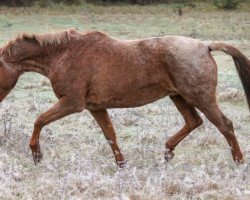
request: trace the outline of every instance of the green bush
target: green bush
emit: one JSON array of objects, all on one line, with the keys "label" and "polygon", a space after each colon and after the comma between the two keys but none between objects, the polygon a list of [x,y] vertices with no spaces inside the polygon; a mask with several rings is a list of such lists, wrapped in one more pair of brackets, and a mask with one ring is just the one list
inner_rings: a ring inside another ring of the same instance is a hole
[{"label": "green bush", "polygon": [[214,5],[219,9],[226,9],[230,10],[237,9],[238,6],[241,1],[239,0],[213,0]]},{"label": "green bush", "polygon": [[49,3],[49,0],[39,0],[38,4],[40,8],[41,7],[47,7]]},{"label": "green bush", "polygon": [[64,3],[68,5],[79,4],[81,3],[81,0],[0,0],[0,5],[15,6],[29,6],[33,5],[34,2],[38,2],[38,5],[41,7],[46,7],[51,3]]},{"label": "green bush", "polygon": [[[145,5],[157,3],[185,3],[189,1],[187,0],[86,0],[87,2],[96,3],[123,3]],[[190,1],[192,0],[188,0]]]},{"label": "green bush", "polygon": [[64,3],[70,5],[76,4],[80,4],[81,2],[81,0],[52,0],[52,2],[57,3]]},{"label": "green bush", "polygon": [[0,5],[15,6],[30,6],[32,5],[34,1],[32,0],[0,0]]}]

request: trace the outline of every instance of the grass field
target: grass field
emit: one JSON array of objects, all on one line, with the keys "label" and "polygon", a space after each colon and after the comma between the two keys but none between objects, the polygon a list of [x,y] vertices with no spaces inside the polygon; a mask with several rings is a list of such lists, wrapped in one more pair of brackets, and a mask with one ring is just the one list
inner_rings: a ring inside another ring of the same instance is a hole
[{"label": "grass field", "polygon": [[[33,162],[28,144],[36,117],[47,110],[57,101],[46,78],[34,73],[29,73],[22,76],[9,96],[1,103],[0,112],[0,199],[35,199],[129,199],[134,200],[183,199],[209,199],[228,200],[232,199],[246,200],[250,199],[250,117],[242,87],[236,72],[232,58],[222,53],[212,52],[218,66],[219,83],[218,88],[218,97],[222,111],[233,121],[238,140],[245,155],[246,161],[241,165],[236,165],[232,160],[230,150],[225,140],[215,127],[203,117],[205,123],[181,142],[175,151],[175,156],[170,163],[165,164],[163,159],[164,149],[164,141],[182,127],[183,119],[169,99],[165,98],[149,105],[143,107],[131,109],[113,109],[109,111],[116,130],[120,146],[128,162],[126,168],[122,170],[117,170],[111,150],[100,129],[87,111],[64,118],[44,128],[41,137],[41,143],[44,156],[42,162],[35,166]],[[136,38],[169,35],[184,35],[208,41],[213,40],[225,41],[234,45],[250,59],[250,4],[243,4],[239,10],[233,11],[219,11],[207,4],[200,4],[194,9],[185,8],[183,19],[179,19],[173,12],[174,5],[130,6],[126,5],[112,6],[102,6],[87,4],[77,7],[56,6],[52,8],[40,9],[36,7],[26,8],[12,8],[0,7],[0,44],[2,45],[21,32],[31,32],[40,33],[56,31],[73,27],[81,31],[99,30],[118,38]]]}]

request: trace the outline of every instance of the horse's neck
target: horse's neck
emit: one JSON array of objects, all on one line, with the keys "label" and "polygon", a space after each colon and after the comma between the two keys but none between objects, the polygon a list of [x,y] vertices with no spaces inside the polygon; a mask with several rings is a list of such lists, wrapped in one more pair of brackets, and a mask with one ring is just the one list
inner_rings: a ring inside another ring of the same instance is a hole
[{"label": "horse's neck", "polygon": [[25,59],[19,62],[19,71],[24,72],[36,72],[41,74],[45,76],[47,76],[50,69],[50,64],[51,60],[50,59],[54,57],[53,55],[57,53],[57,49],[55,48],[52,49],[52,52],[49,46],[46,47],[48,51],[41,51],[40,56],[39,54],[35,54],[34,56],[27,59]]},{"label": "horse's neck", "polygon": [[21,61],[19,65],[17,66],[20,72],[36,72],[41,74],[45,76],[47,76],[47,75],[49,71],[49,65],[43,64],[40,63],[36,61],[31,59],[26,59],[28,60]]},{"label": "horse's neck", "polygon": [[[32,42],[20,40],[20,42],[16,45],[12,45],[11,48],[8,48],[4,51],[1,50],[0,54],[2,55],[5,62],[8,63],[17,69],[20,73],[25,72],[36,72],[46,76],[48,73],[50,65],[50,59],[59,52],[58,50],[58,46],[52,45],[54,44],[50,44],[43,46],[39,45],[38,42]],[[59,48],[62,48],[61,44]]]}]

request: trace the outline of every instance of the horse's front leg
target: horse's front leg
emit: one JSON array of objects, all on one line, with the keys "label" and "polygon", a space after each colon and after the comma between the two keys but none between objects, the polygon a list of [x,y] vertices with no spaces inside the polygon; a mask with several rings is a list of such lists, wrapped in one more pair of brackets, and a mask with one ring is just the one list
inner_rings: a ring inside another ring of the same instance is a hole
[{"label": "horse's front leg", "polygon": [[125,163],[124,160],[124,158],[118,146],[116,138],[116,134],[111,121],[109,117],[108,113],[106,109],[102,109],[104,110],[90,110],[90,112],[97,122],[98,124],[101,128],[105,136],[105,137],[108,141],[114,154],[116,162],[118,166],[118,167],[123,168]]},{"label": "horse's front leg", "polygon": [[30,140],[30,147],[32,151],[32,155],[34,160],[35,165],[36,164],[42,159],[42,155],[39,143],[39,139],[40,133],[43,127],[48,124],[59,119],[76,112],[81,112],[83,109],[83,105],[71,100],[66,97],[63,97],[50,109],[46,112],[38,117],[34,125],[34,130],[32,136]]}]

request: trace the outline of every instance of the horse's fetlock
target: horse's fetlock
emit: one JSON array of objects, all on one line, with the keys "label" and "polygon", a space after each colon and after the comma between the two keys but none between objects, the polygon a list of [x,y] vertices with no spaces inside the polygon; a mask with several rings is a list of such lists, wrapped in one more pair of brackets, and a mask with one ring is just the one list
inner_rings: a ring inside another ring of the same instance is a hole
[{"label": "horse's fetlock", "polygon": [[166,149],[171,150],[171,151],[174,150],[174,145],[172,143],[171,139],[169,139],[167,140],[165,145]]}]

